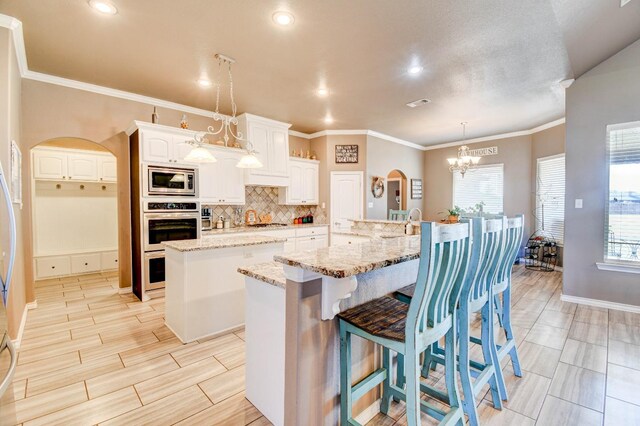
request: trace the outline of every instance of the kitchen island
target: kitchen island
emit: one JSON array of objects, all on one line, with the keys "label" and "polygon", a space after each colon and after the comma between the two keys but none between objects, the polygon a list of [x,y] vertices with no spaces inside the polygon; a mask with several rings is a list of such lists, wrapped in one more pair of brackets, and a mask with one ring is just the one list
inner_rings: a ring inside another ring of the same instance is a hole
[{"label": "kitchen island", "polygon": [[[420,236],[401,238],[373,239],[369,242],[347,246],[339,246],[276,256],[275,261],[281,265],[281,271],[273,262],[241,268],[239,272],[245,275],[246,293],[248,310],[245,327],[246,343],[246,396],[274,425],[335,425],[339,423],[339,338],[336,315],[341,311],[383,296],[416,281],[420,251]],[[353,375],[358,378],[380,366],[379,352],[370,344],[354,339],[352,351]],[[380,396],[372,392],[354,405],[354,414],[359,414],[357,419],[363,425],[377,413]]]},{"label": "kitchen island", "polygon": [[166,275],[165,302],[165,323],[182,342],[187,343],[206,337],[218,335],[242,327],[245,320],[245,291],[242,276],[237,273],[237,268],[259,262],[271,261],[275,255],[282,254],[286,238],[257,235],[234,235],[221,237],[204,237],[200,239],[165,242]]}]

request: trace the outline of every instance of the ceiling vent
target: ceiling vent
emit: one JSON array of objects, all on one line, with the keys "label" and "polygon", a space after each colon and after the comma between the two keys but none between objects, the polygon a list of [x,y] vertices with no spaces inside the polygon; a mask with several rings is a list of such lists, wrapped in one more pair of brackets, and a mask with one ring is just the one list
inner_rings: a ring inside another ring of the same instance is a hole
[{"label": "ceiling vent", "polygon": [[422,99],[417,100],[407,103],[406,105],[411,108],[413,108],[425,105],[431,102],[431,100],[424,98]]}]

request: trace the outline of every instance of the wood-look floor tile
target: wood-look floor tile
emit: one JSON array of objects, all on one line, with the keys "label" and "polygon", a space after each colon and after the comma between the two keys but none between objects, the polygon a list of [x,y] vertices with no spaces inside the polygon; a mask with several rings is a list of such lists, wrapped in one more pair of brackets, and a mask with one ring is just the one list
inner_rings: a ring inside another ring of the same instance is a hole
[{"label": "wood-look floor tile", "polygon": [[583,323],[574,321],[569,332],[568,338],[572,339],[603,346],[607,346],[607,342],[608,330],[607,326]]},{"label": "wood-look floor tile", "polygon": [[111,313],[108,313],[93,315],[94,321],[97,323],[112,321],[115,319],[119,319],[123,318],[127,316],[134,316],[143,313],[153,311],[151,306],[140,305],[137,307],[133,307],[126,310],[119,311]]},{"label": "wood-look floor tile", "polygon": [[171,354],[177,362],[183,367],[190,364],[221,353],[227,350],[240,347],[244,349],[244,342],[233,333],[212,339],[194,346],[187,347],[183,347]]},{"label": "wood-look floor tile", "polygon": [[537,314],[533,314],[529,312],[517,310],[513,310],[511,316],[512,321],[512,325],[517,326],[528,329],[532,327],[536,322],[538,316]]},{"label": "wood-look floor tile", "polygon": [[574,314],[577,309],[577,304],[560,300],[560,293],[554,293],[554,296],[549,301],[545,307],[546,310],[552,310],[570,314]]},{"label": "wood-look floor tile", "polygon": [[573,314],[566,314],[558,311],[546,310],[541,313],[536,322],[539,324],[542,324],[565,329],[569,329],[571,325],[573,318]]},{"label": "wood-look floor tile", "polygon": [[620,311],[616,310],[609,310],[609,319],[610,323],[621,323],[633,326],[640,327],[640,313],[636,313]]},{"label": "wood-look floor tile", "polygon": [[[507,387],[508,397],[508,401],[503,402],[504,407],[523,415],[532,418],[537,418],[552,380],[545,377],[531,372],[527,372],[521,378],[514,375],[510,366],[504,369],[505,383]],[[491,400],[490,391],[484,399]]]},{"label": "wood-look floor tile", "polygon": [[38,348],[64,342],[67,342],[71,340],[71,333],[67,330],[61,330],[63,331],[49,333],[48,335],[26,338],[21,341],[20,349],[24,351]]},{"label": "wood-look floor tile", "polygon": [[97,335],[111,331],[133,332],[138,330],[140,323],[134,316],[130,317],[126,317],[122,319],[113,321],[106,323],[94,324],[87,326],[71,330],[71,337],[74,339]]},{"label": "wood-look floor tile", "polygon": [[196,385],[144,406],[135,409],[108,421],[99,424],[102,425],[137,425],[142,424],[162,426],[163,425],[172,425],[213,405],[211,402],[201,390]]},{"label": "wood-look floor tile", "polygon": [[549,394],[556,397],[602,412],[604,407],[605,391],[605,384],[606,376],[604,374],[560,362],[557,369],[549,390]]},{"label": "wood-look floor tile", "polygon": [[178,350],[183,348],[187,348],[199,344],[195,342],[187,344],[183,344],[178,338],[174,337],[174,338],[156,342],[147,345],[143,345],[120,353],[119,354],[125,366],[130,366],[151,360],[155,358]]},{"label": "wood-look floor tile", "polygon": [[621,323],[613,323],[609,325],[609,338],[612,340],[617,340],[636,345],[640,345],[640,327],[638,327]]},{"label": "wood-look floor tile", "polygon": [[62,369],[56,370],[50,373],[37,376],[29,379],[27,391],[28,396],[36,395],[45,392],[67,385],[84,381],[103,374],[111,373],[124,368],[119,357],[115,354],[110,356],[101,358]]},{"label": "wood-look floor tile", "polygon": [[539,300],[521,299],[520,301],[512,306],[512,312],[515,311],[527,312],[536,316],[540,314],[544,309],[547,304],[547,302]]},{"label": "wood-look floor tile", "polygon": [[[382,413],[377,413],[368,423],[367,421],[366,426],[391,426],[396,424],[396,420]],[[263,424],[259,422],[265,417],[260,417],[260,418],[250,423],[249,426],[252,425],[256,426],[258,424]]]},{"label": "wood-look floor tile", "polygon": [[105,356],[128,350],[140,346],[159,341],[152,332],[144,332],[142,333],[133,333],[129,336],[125,337],[106,343],[84,349],[80,349],[80,357],[83,362]]},{"label": "wood-look floor tile", "polygon": [[640,405],[640,371],[613,364],[608,364],[607,377],[607,396],[621,400],[636,405]]},{"label": "wood-look floor tile", "polygon": [[10,385],[13,389],[14,400],[20,400],[25,398],[26,396],[26,387],[27,381],[26,379],[22,380],[16,380],[14,379]]},{"label": "wood-look floor tile", "polygon": [[244,397],[244,394],[240,394],[233,397],[229,398],[202,411],[178,423],[180,426],[189,425],[199,426],[218,425],[247,425],[261,417],[261,413]]},{"label": "wood-look floor tile", "polygon": [[133,388],[127,388],[116,392],[72,406],[56,412],[25,423],[24,426],[49,425],[78,425],[82,424],[91,425],[97,424],[118,416],[141,406],[141,404]]},{"label": "wood-look floor tile", "polygon": [[164,320],[164,312],[160,311],[161,312],[154,310],[152,311],[137,315],[138,320],[141,322],[145,322],[153,320]]},{"label": "wood-look floor tile", "polygon": [[[154,330],[164,326],[164,320],[155,320],[144,323],[139,322],[136,324],[133,322],[129,325],[120,329],[109,329],[100,332],[100,336],[105,344],[135,335],[151,332],[152,334]],[[135,315],[132,319],[136,320]]]},{"label": "wood-look floor tile", "polygon": [[45,326],[37,327],[30,328],[25,331],[23,335],[23,339],[28,339],[46,336],[59,332],[89,326],[95,324],[91,318],[83,318],[58,324],[54,324]]},{"label": "wood-look floor tile", "polygon": [[[167,327],[164,325],[161,326],[153,330],[154,335],[161,341],[166,340],[172,339],[176,337],[174,333]],[[161,321],[164,323],[164,320]]]},{"label": "wood-look floor tile", "polygon": [[516,412],[505,408],[498,410],[494,408],[492,404],[486,401],[482,401],[478,407],[478,411],[479,423],[484,426],[509,426],[513,425],[524,426],[534,426],[536,421]]},{"label": "wood-look floor tile", "polygon": [[609,340],[608,362],[619,365],[638,370],[640,370],[640,346],[615,340]]},{"label": "wood-look floor tile", "polygon": [[608,310],[593,309],[593,308],[586,306],[579,306],[576,311],[574,319],[576,321],[592,324],[601,325],[608,325],[608,319],[609,315]]},{"label": "wood-look floor tile", "polygon": [[135,389],[144,405],[165,397],[173,393],[204,381],[226,371],[223,365],[221,364],[212,357],[203,360],[150,379],[135,385]]},{"label": "wood-look floor tile", "polygon": [[20,380],[28,377],[31,378],[57,370],[80,364],[80,360],[78,351],[67,353],[26,364],[17,364],[14,380]]},{"label": "wood-look floor tile", "polygon": [[[68,304],[69,307],[76,307],[81,308],[77,312],[73,312],[68,314],[70,320],[89,317],[93,318],[96,314],[104,314],[122,312],[128,312],[129,308],[124,304],[117,304],[94,310],[89,310],[87,303],[81,304],[74,304],[70,302]],[[115,315],[115,319],[124,319],[122,318],[118,318]]]},{"label": "wood-look floor tile", "polygon": [[251,426],[273,426],[273,425],[267,418],[263,416],[254,421],[249,424]]},{"label": "wood-look floor tile", "polygon": [[59,355],[66,353],[85,350],[102,346],[102,343],[99,336],[88,336],[90,337],[80,339],[67,341],[33,349],[21,351],[19,352],[18,361],[19,364],[24,364]]},{"label": "wood-look floor tile", "polygon": [[225,366],[228,370],[233,369],[245,364],[245,346],[239,346],[237,347],[231,348],[220,352],[215,355],[215,358]]},{"label": "wood-look floor tile", "polygon": [[53,324],[57,324],[67,322],[69,319],[68,315],[63,313],[57,313],[55,314],[50,314],[45,316],[27,315],[26,327],[27,326],[31,328]]},{"label": "wood-look floor tile", "polygon": [[607,348],[602,346],[579,341],[571,339],[567,339],[560,360],[564,363],[592,370],[601,373],[606,373],[607,363]]},{"label": "wood-look floor tile", "polygon": [[63,387],[44,393],[32,397],[28,397],[16,402],[17,423],[23,423],[28,421],[68,407],[73,406],[87,400],[87,397],[84,383],[80,382],[67,386]]},{"label": "wood-look floor tile", "polygon": [[245,368],[242,366],[232,370],[222,373],[198,384],[200,387],[214,404],[215,404],[229,397],[244,391],[245,385]]},{"label": "wood-look floor tile", "polygon": [[245,331],[243,328],[241,331],[237,331],[233,334],[235,334],[240,338],[243,340],[245,340]]},{"label": "wood-look floor tile", "polygon": [[598,426],[602,425],[603,417],[602,413],[549,395],[545,401],[539,416],[537,424],[547,426],[564,426],[569,425],[592,426]]},{"label": "wood-look floor tile", "polygon": [[606,401],[604,419],[604,426],[635,426],[640,425],[640,406],[621,401],[607,396]]},{"label": "wood-look floor tile", "polygon": [[[149,361],[143,364],[125,368],[121,368],[116,371],[109,372],[89,379],[86,382],[87,391],[90,399],[92,399],[135,384],[171,371],[179,369],[178,365],[171,356],[167,354]],[[119,362],[119,357],[115,355]]]},{"label": "wood-look floor tile", "polygon": [[527,341],[556,349],[562,349],[568,334],[568,330],[536,323],[530,330],[525,339]]},{"label": "wood-look floor tile", "polygon": [[548,378],[553,378],[554,373],[560,359],[561,354],[560,350],[525,341],[523,344],[518,347],[518,353],[522,369],[535,373]]}]

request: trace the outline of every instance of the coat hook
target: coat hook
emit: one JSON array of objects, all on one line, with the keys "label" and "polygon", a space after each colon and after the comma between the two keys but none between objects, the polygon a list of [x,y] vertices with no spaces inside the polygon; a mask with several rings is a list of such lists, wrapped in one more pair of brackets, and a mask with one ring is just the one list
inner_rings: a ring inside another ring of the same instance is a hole
[{"label": "coat hook", "polygon": [[80,185],[80,189],[83,190],[85,189],[85,185]]},{"label": "coat hook", "polygon": [[102,190],[106,190],[106,186],[104,185],[101,186]]},{"label": "coat hook", "polygon": [[61,184],[56,184],[56,189],[61,189]]}]

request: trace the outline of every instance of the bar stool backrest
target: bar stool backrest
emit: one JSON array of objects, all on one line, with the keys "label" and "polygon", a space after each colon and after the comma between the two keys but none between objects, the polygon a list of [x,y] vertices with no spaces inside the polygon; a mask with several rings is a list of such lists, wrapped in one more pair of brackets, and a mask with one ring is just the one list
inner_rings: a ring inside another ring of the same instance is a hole
[{"label": "bar stool backrest", "polygon": [[446,321],[457,306],[463,281],[468,269],[471,246],[471,223],[463,223],[452,225],[439,225],[433,222],[421,222],[421,254],[418,274],[414,295],[410,304],[406,325],[407,342],[417,339],[418,335],[428,328],[434,328]]},{"label": "bar stool backrest", "polygon": [[462,288],[461,299],[462,303],[472,303],[484,299],[488,293],[491,286],[496,280],[500,261],[504,253],[507,224],[507,218],[503,215],[502,217],[488,220],[482,217],[477,217],[462,220],[465,222],[469,221],[473,223],[473,243],[468,273]]},{"label": "bar stool backrest", "polygon": [[510,280],[512,268],[518,254],[522,240],[524,229],[524,215],[518,215],[507,220],[507,229],[505,243],[505,250],[498,269],[496,284],[503,284],[505,281]]},{"label": "bar stool backrest", "polygon": [[388,220],[397,221],[405,221],[407,220],[409,215],[409,211],[407,210],[396,210],[390,209],[389,212],[388,216]]}]

